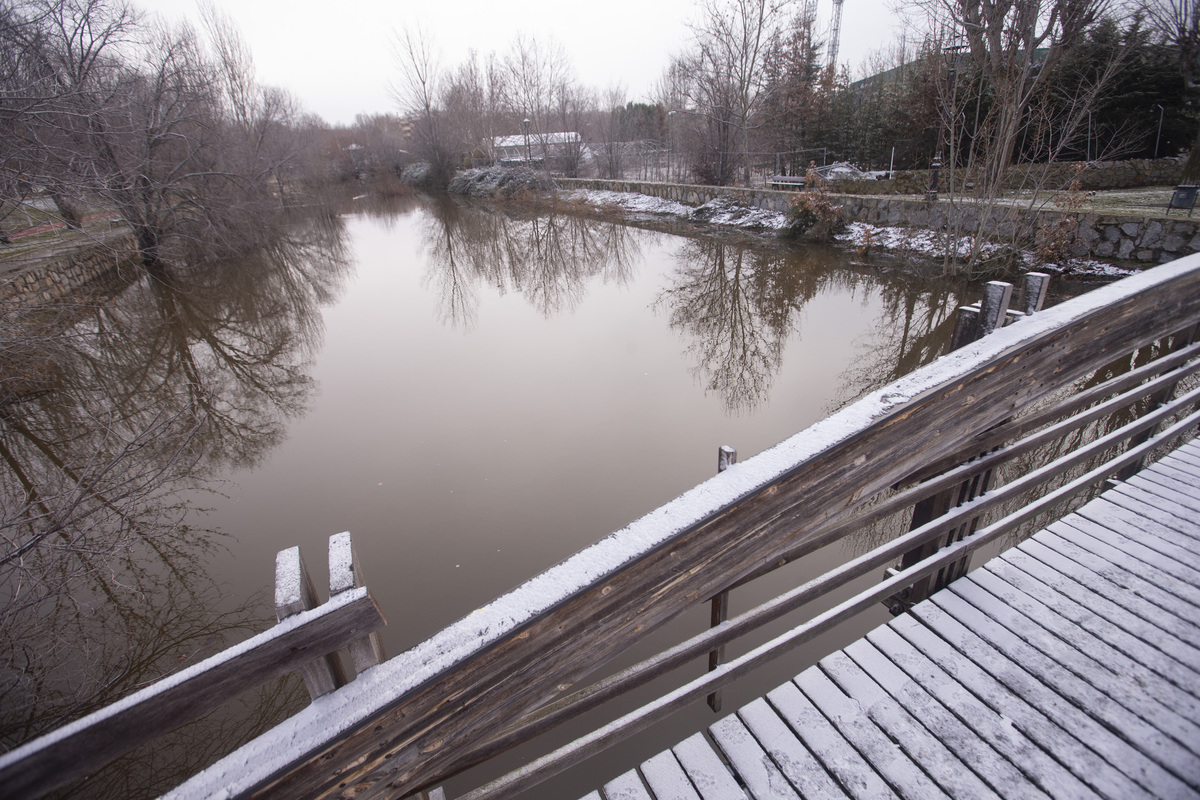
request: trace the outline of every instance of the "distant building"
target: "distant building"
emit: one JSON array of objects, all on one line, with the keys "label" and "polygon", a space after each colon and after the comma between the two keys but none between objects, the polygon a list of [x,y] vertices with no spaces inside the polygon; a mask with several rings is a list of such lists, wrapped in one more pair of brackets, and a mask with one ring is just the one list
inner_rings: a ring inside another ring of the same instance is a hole
[{"label": "distant building", "polygon": [[547,162],[552,165],[578,162],[582,148],[582,138],[578,132],[555,132],[542,134],[520,134],[493,138],[493,145],[496,161],[504,165],[535,164],[539,165]]}]

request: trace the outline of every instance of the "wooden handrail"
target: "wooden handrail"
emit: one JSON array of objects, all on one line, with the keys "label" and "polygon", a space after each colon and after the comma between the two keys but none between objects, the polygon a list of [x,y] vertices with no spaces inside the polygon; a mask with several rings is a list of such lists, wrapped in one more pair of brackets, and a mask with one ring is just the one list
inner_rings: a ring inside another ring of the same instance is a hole
[{"label": "wooden handrail", "polygon": [[[953,544],[844,601],[706,675],[697,678],[606,725],[464,796],[459,800],[488,800],[511,797],[645,729],[667,715],[698,701],[705,694],[733,682],[766,663],[849,620],[901,588],[934,573],[1007,534],[1035,515],[1139,460],[1152,449],[1174,440],[1200,423],[1200,411],[1194,411],[1162,433],[1078,477],[1056,491]],[[840,586],[877,568],[928,536],[925,532],[915,531],[857,558],[788,594],[827,595],[829,586]],[[1197,390],[1186,404],[1194,404],[1200,395]]]},{"label": "wooden handrail", "polygon": [[43,737],[34,740],[0,756],[0,794],[6,797],[37,797],[84,776],[142,744],[206,714],[242,692],[292,672],[311,659],[339,649],[383,626],[385,619],[367,590],[363,588],[348,591],[326,604],[299,614],[272,628]]},{"label": "wooden handrail", "polygon": [[[305,711],[179,789],[173,797],[194,797],[221,790],[232,796],[305,798],[331,796],[351,786],[359,797],[405,795],[457,771],[470,746],[560,694],[669,619],[861,513],[871,499],[930,464],[954,456],[976,437],[1115,359],[1200,320],[1200,255],[1162,266],[1018,322],[870,396],[761,455],[750,458],[521,587],[322,700],[322,709]],[[270,749],[277,739],[290,743],[291,755]],[[344,732],[329,736],[331,723]]]},{"label": "wooden handrail", "polygon": [[[880,567],[909,547],[929,541],[961,522],[1022,495],[1045,481],[1047,472],[1016,481],[992,493],[971,502],[905,536],[873,550],[871,560],[857,559],[855,569],[842,568],[830,572],[736,617],[717,628],[711,628],[654,656],[535,711],[515,725],[489,740],[467,749],[463,757],[464,764],[473,764],[530,740],[564,722],[573,719],[700,657],[714,647],[726,645]],[[1200,400],[1200,390],[1195,390],[1148,415],[1132,422],[1081,448],[1055,463],[1052,474],[1060,474],[1125,440],[1153,427]],[[1111,474],[1129,459],[1108,461],[1116,465],[1103,475]]]}]

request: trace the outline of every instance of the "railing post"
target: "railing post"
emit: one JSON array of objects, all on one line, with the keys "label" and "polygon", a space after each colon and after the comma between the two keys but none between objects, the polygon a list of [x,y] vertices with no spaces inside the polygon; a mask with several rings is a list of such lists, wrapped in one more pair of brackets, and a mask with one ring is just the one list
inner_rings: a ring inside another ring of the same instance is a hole
[{"label": "railing post", "polygon": [[[353,547],[350,532],[344,532],[330,536],[329,542],[329,591],[331,600],[342,593],[365,585],[361,568],[361,563]],[[374,631],[366,636],[351,643],[348,648],[356,674],[360,674],[365,670],[382,662],[385,658],[379,631]]]},{"label": "railing post", "polygon": [[[1011,283],[992,280],[985,288],[984,298],[978,306],[959,307],[950,350],[956,350],[1006,325],[1013,288]],[[941,491],[915,504],[909,530],[914,530],[988,491],[992,470],[985,470],[960,484]],[[959,561],[948,565],[936,574],[922,579],[885,602],[893,614],[898,615],[968,571],[970,555],[966,555]],[[979,518],[972,518],[969,522],[947,532],[944,538],[930,542],[905,554],[901,560],[901,569],[906,569],[931,556],[943,547],[954,543],[975,530]],[[1028,273],[1025,278],[1024,291],[1025,315],[1040,310],[1045,298],[1049,277],[1043,273]]]},{"label": "railing post", "polygon": [[[711,601],[710,627],[716,627],[728,619],[728,606],[729,592],[726,590],[713,597]],[[718,455],[718,473],[722,472],[737,462],[737,452],[732,446],[724,445],[719,448]],[[709,652],[709,672],[713,671],[723,663],[725,655],[725,647],[723,645]],[[722,705],[722,692],[718,690],[706,696],[708,704],[714,712],[720,712]]]},{"label": "railing post", "polygon": [[[278,552],[276,559],[275,602],[278,622],[304,611],[318,607],[315,589],[297,546]],[[335,652],[321,655],[304,665],[300,670],[310,696],[313,700],[346,684],[346,676],[338,654]]]}]

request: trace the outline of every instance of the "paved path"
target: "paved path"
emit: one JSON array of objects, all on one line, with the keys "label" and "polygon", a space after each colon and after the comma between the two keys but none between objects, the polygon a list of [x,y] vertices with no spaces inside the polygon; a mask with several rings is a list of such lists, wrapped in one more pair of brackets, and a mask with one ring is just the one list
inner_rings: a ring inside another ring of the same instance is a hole
[{"label": "paved path", "polygon": [[715,724],[595,791],[584,800],[711,800],[733,798],[1084,798],[1200,798],[1200,445],[1193,441],[1172,454],[882,627]]}]

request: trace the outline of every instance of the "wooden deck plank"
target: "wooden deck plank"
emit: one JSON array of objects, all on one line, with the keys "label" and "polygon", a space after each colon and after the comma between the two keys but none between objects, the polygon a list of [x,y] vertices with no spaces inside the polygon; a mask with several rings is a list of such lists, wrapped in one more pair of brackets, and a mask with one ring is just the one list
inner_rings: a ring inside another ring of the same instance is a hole
[{"label": "wooden deck plank", "polygon": [[1141,537],[1144,545],[1171,557],[1195,559],[1197,542],[1193,524],[1162,507],[1168,503],[1152,494],[1138,490],[1136,494],[1132,493],[1129,486],[1125,485],[1095,499],[1081,510],[1087,509],[1089,513],[1080,515],[1094,520],[1101,513],[1109,526],[1120,532],[1136,531]]},{"label": "wooden deck plank", "polygon": [[1139,617],[1144,623],[1158,628],[1193,649],[1200,648],[1200,627],[1190,615],[1200,614],[1200,606],[1192,606],[1126,569],[1124,565],[1113,564],[1055,535],[1050,537],[1045,530],[1034,539],[1026,542],[1020,551],[1024,564],[1031,566],[1035,562],[1050,573],[1070,582],[1064,585],[1065,591],[1086,605],[1093,597],[1108,597],[1118,592],[1123,593],[1122,607]]},{"label": "wooden deck plank", "polygon": [[1187,786],[1161,763],[1163,749],[1177,755],[1166,736],[1099,692],[1066,680],[1063,668],[1036,655],[1032,650],[992,621],[955,596],[945,597],[940,594],[914,608],[911,612],[957,650],[968,656],[1006,686],[1084,740],[1090,747],[1158,797],[1177,796],[1186,792]]},{"label": "wooden deck plank", "polygon": [[1200,539],[1200,525],[1196,525],[1196,516],[1200,511],[1200,498],[1191,496],[1182,491],[1182,481],[1175,479],[1179,472],[1158,470],[1153,473],[1135,475],[1123,484],[1119,484],[1110,494],[1117,502],[1139,501],[1165,514],[1162,522],[1183,535],[1177,540],[1192,549]]},{"label": "wooden deck plank", "polygon": [[[1180,778],[1193,773],[1200,774],[1200,757],[1180,742],[1195,732],[1195,726],[1146,694],[1135,682],[1140,675],[1121,675],[1072,644],[1059,639],[1044,628],[1036,618],[1024,617],[976,591],[979,587],[968,580],[951,585],[954,596],[939,595],[934,602],[992,645],[1023,666],[1066,699],[1086,710],[1096,721],[1119,730],[1124,738],[1165,769]],[[1013,633],[1011,625],[1016,625],[1020,633]]]},{"label": "wooden deck plank", "polygon": [[[1076,676],[1063,681],[1094,688],[1167,735],[1195,756],[1200,745],[1200,728],[1192,720],[1180,713],[1179,706],[1195,699],[1178,686],[1155,674],[1144,664],[1134,661],[1087,630],[1014,585],[989,564],[952,587],[957,594],[1053,663],[1064,667]],[[1086,700],[1092,694],[1085,689],[1079,696]]]},{"label": "wooden deck plank", "polygon": [[[1027,762],[1031,752],[1042,753],[1024,737],[1014,737],[1012,728],[1002,722],[1000,717],[964,690],[942,701],[935,698],[872,642],[862,639],[845,648],[836,659],[830,656],[828,670],[836,681],[847,663],[859,669],[902,707],[961,763],[985,782],[1000,796],[1008,798],[1045,798],[1050,796],[1039,787],[1035,764],[1032,769]],[[894,655],[911,663],[923,660],[915,669],[930,677],[934,683],[944,686],[954,684],[951,678],[909,646],[908,655]],[[933,778],[940,781],[942,765],[930,764],[927,768]],[[1061,783],[1054,786],[1056,794],[1061,795],[1066,787]],[[1073,780],[1067,782],[1072,790],[1084,788]],[[904,646],[903,640],[895,636],[892,647]],[[1056,768],[1053,772],[1062,772],[1061,767],[1048,759]]]},{"label": "wooden deck plank", "polygon": [[703,800],[728,800],[747,799],[745,792],[739,787],[729,769],[720,759],[702,734],[697,733],[672,748],[680,764]]},{"label": "wooden deck plank", "polygon": [[1200,495],[1200,491],[1195,482],[1200,476],[1200,465],[1176,458],[1172,458],[1169,454],[1133,476],[1154,480],[1158,476],[1163,476],[1169,478],[1169,484],[1178,490],[1181,502],[1195,501]]},{"label": "wooden deck plank", "polygon": [[1176,605],[1186,604],[1192,608],[1200,609],[1200,588],[1165,571],[1155,564],[1129,554],[1120,546],[1124,543],[1112,536],[1110,531],[1088,520],[1073,517],[1059,522],[1047,529],[1068,538],[1070,544],[1109,561],[1116,568],[1129,572],[1149,584],[1157,587],[1167,597],[1176,598]]},{"label": "wooden deck plank", "polygon": [[794,683],[789,682],[768,693],[766,698],[792,730],[852,797],[862,800],[898,797],[895,792],[846,740],[842,735],[809,701]]},{"label": "wooden deck plank", "polygon": [[1200,494],[1200,489],[1196,485],[1195,480],[1200,477],[1200,466],[1173,457],[1169,455],[1152,464],[1138,473],[1134,477],[1140,476],[1152,479],[1160,475],[1170,477],[1172,485],[1177,486],[1182,501],[1196,500]]},{"label": "wooden deck plank", "polygon": [[[1113,548],[1128,561],[1132,560],[1151,567],[1173,579],[1171,591],[1178,592],[1189,598],[1189,602],[1200,600],[1200,587],[1196,586],[1200,578],[1196,571],[1179,562],[1177,555],[1164,555],[1160,550],[1147,547],[1140,539],[1136,539],[1119,532],[1122,528],[1129,532],[1129,527],[1119,521],[1109,520],[1109,524],[1081,517],[1073,517],[1063,522],[1078,532]],[[1085,539],[1078,539],[1083,546],[1090,546]],[[1140,564],[1131,564],[1131,568],[1141,569]],[[1147,574],[1147,579],[1153,579],[1153,575]],[[1136,527],[1132,532],[1137,533]]]},{"label": "wooden deck plank", "polygon": [[819,669],[808,669],[795,678],[794,682],[811,702],[846,738],[886,781],[903,797],[925,797],[948,798],[944,791],[928,777],[896,743],[869,718],[859,703],[853,698],[849,697]]},{"label": "wooden deck plank", "polygon": [[641,765],[642,776],[657,800],[702,800],[673,753],[669,749],[654,756]]},{"label": "wooden deck plank", "polygon": [[1187,443],[1184,443],[1165,455],[1160,461],[1169,463],[1182,462],[1193,466],[1196,475],[1200,476],[1200,449],[1193,450],[1193,448],[1188,447]]},{"label": "wooden deck plank", "polygon": [[646,788],[636,771],[632,770],[603,785],[603,793],[605,800],[655,800]]},{"label": "wooden deck plank", "polygon": [[730,715],[710,726],[709,731],[714,741],[744,784],[749,794],[756,800],[800,800],[800,796],[772,759],[737,715]]},{"label": "wooden deck plank", "polygon": [[[1155,534],[1162,532],[1162,527],[1149,520],[1101,498],[1097,498],[1077,511],[1079,517],[1096,522],[1110,533],[1109,539],[1132,556],[1145,560],[1153,558],[1155,564],[1165,571],[1193,585],[1200,584],[1200,571],[1188,565],[1194,560],[1194,554]],[[1138,534],[1136,541],[1130,534]]]},{"label": "wooden deck plank", "polygon": [[1136,484],[1123,484],[1104,495],[1106,499],[1147,521],[1152,523],[1149,530],[1174,545],[1189,551],[1194,555],[1200,555],[1200,529],[1187,517],[1196,515],[1200,510],[1192,509],[1144,488],[1157,485],[1145,480]]},{"label": "wooden deck plank", "polygon": [[769,704],[761,697],[737,710],[738,715],[751,733],[770,756],[793,787],[801,791],[804,797],[810,800],[840,800],[849,796]]},{"label": "wooden deck plank", "polygon": [[[1200,686],[1200,649],[1193,647],[1103,595],[1096,594],[1061,573],[1055,573],[1022,549],[1002,555],[1006,569],[996,564],[994,570],[1008,583],[1022,590],[1095,635],[1106,644],[1114,648],[1130,661],[1147,666],[1164,679],[1189,692]],[[1200,719],[1200,704],[1189,715],[1191,719]]]},{"label": "wooden deck plank", "polygon": [[1195,476],[1200,477],[1200,454],[1194,454],[1184,447],[1179,447],[1162,458],[1159,463],[1167,463],[1180,470],[1188,472]]},{"label": "wooden deck plank", "polygon": [[[861,668],[842,650],[820,661],[820,668],[842,691],[860,704],[865,714],[915,763],[952,798],[997,798],[1002,796],[983,780],[994,771],[991,765],[995,762],[1007,763],[992,750],[983,746],[979,739],[958,725],[944,728],[931,721],[929,728],[910,713],[880,685],[876,679]],[[1011,796],[1024,798],[1042,794],[1026,781],[1021,781],[1020,793]],[[983,777],[972,770],[971,759],[960,758],[956,751],[969,750],[975,755],[975,767],[982,768]],[[1005,774],[994,780],[1001,782],[1013,776]]]},{"label": "wooden deck plank", "polygon": [[1128,757],[1128,744],[1041,683],[1023,668],[1013,663],[932,603],[917,606],[924,612],[920,617],[896,620],[891,625],[925,654],[961,681],[969,682],[972,690],[987,698],[989,704],[1071,769],[1074,774],[1106,797],[1158,797],[1162,795],[1144,775],[1149,760],[1139,754]]}]

